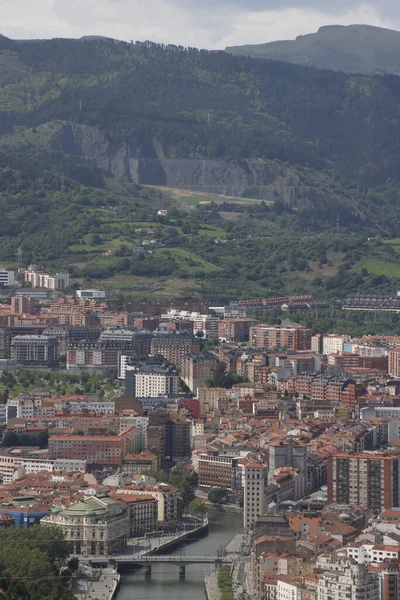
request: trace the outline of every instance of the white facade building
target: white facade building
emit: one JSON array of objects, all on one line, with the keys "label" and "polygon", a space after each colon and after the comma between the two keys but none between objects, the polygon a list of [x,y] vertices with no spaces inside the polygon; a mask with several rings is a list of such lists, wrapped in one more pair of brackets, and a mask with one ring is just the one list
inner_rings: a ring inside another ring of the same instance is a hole
[{"label": "white facade building", "polygon": [[344,349],[344,344],[349,338],[349,336],[341,335],[327,335],[323,337],[323,355],[338,354],[342,354]]},{"label": "white facade building", "polygon": [[0,267],[0,286],[14,286],[15,284],[15,272],[7,269],[3,267]]}]

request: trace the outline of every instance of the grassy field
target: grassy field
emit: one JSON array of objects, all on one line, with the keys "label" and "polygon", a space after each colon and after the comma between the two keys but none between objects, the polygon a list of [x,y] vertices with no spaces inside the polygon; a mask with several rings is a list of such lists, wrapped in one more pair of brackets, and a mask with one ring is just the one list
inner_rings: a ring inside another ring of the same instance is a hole
[{"label": "grassy field", "polygon": [[391,277],[400,278],[400,263],[392,262],[385,260],[378,259],[374,258],[370,258],[364,260],[359,266],[359,272],[363,268],[367,269],[368,273],[378,275],[386,275],[387,277]]},{"label": "grassy field", "polygon": [[[91,285],[97,289],[103,289],[111,293],[127,293],[131,294],[135,301],[143,301],[147,299],[151,296],[152,300],[167,300],[178,297],[186,298],[200,296],[200,284],[196,281],[192,279],[183,279],[175,277],[145,277],[120,274],[105,280],[95,280],[91,281]],[[82,284],[83,280],[77,280],[76,281]]]},{"label": "grassy field", "polygon": [[174,257],[178,264],[179,268],[190,274],[195,272],[201,270],[207,273],[220,270],[219,268],[211,263],[200,258],[194,253],[184,249],[178,248],[162,248],[154,251],[154,254],[170,254]]}]

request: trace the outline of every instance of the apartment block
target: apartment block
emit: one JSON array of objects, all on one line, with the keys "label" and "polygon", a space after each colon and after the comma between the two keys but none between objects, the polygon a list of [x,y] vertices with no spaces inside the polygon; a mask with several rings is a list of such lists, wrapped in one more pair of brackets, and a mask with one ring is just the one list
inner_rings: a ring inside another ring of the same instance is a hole
[{"label": "apartment block", "polygon": [[249,331],[256,321],[250,318],[226,318],[218,322],[218,337],[220,341],[224,341],[230,343],[244,342],[249,340]]},{"label": "apartment block", "polygon": [[42,335],[16,335],[11,342],[11,358],[17,362],[17,364],[27,366],[39,366],[48,367],[57,366],[59,355],[57,339]]},{"label": "apartment block", "polygon": [[201,453],[197,456],[199,483],[199,487],[208,490],[214,487],[223,487],[229,490],[234,490],[236,485],[235,480],[235,470],[238,464],[238,455],[225,455],[216,451],[210,451]]},{"label": "apartment block", "polygon": [[189,355],[200,352],[200,342],[198,338],[189,332],[181,331],[176,332],[162,333],[155,333],[151,343],[151,355],[161,355],[169,362],[179,367],[181,367],[184,358]]},{"label": "apartment block", "polygon": [[49,458],[54,459],[85,459],[88,465],[121,465],[124,457],[133,452],[140,451],[141,447],[141,432],[136,428],[132,428],[120,434],[108,436],[56,435],[51,436],[49,440]]},{"label": "apartment block", "polygon": [[213,378],[216,367],[219,361],[217,357],[210,353],[190,355],[183,360],[182,367],[182,371],[181,375],[186,384],[192,392],[197,395],[199,387],[206,387],[209,381]]},{"label": "apartment block", "polygon": [[218,388],[204,387],[198,389],[198,395],[200,406],[200,416],[203,417],[209,413],[220,408],[219,404],[221,399],[228,401],[228,390],[224,388]]},{"label": "apartment block", "polygon": [[386,453],[382,454],[365,452],[357,454],[341,453],[328,457],[328,503],[347,504],[368,507],[380,512],[386,509],[400,506],[400,486],[399,473],[400,457]]},{"label": "apartment block", "polygon": [[276,325],[262,324],[256,325],[250,328],[250,345],[259,348],[264,348],[268,350],[311,350],[311,330],[299,324],[288,321],[282,321],[282,325]]}]

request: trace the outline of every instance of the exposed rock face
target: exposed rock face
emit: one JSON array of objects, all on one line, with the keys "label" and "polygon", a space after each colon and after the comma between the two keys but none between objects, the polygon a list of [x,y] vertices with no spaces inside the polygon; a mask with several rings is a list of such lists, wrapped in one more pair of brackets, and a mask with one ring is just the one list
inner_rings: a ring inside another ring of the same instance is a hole
[{"label": "exposed rock face", "polygon": [[94,127],[69,123],[61,123],[51,140],[50,147],[54,150],[58,150],[95,161],[100,168],[126,177],[139,184],[155,185],[209,192],[223,195],[240,197],[244,196],[274,201],[278,199],[294,205],[306,197],[310,199],[317,194],[315,190],[303,186],[294,170],[273,161],[252,159],[246,160],[225,160],[173,159],[165,158],[164,151],[159,141],[149,138],[142,139],[135,147],[124,142],[110,140],[104,132]]}]

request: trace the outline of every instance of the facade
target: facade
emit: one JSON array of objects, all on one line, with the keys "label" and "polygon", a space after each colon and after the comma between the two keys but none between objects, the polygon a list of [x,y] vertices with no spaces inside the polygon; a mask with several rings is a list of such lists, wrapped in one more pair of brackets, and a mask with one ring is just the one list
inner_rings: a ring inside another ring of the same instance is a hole
[{"label": "facade", "polygon": [[343,351],[345,342],[349,339],[348,336],[338,335],[324,335],[322,345],[322,352],[324,355],[337,354],[341,354]]},{"label": "facade", "polygon": [[[154,398],[166,396],[173,396],[177,394],[179,390],[180,379],[177,373],[172,367],[150,365],[133,371],[133,395],[138,398]],[[129,370],[129,366],[126,368]]]},{"label": "facade", "polygon": [[388,357],[388,372],[390,376],[396,378],[400,378],[400,349],[395,349],[391,351],[390,350]]},{"label": "facade", "polygon": [[157,471],[158,465],[158,455],[148,450],[144,450],[140,453],[127,455],[123,460],[122,467],[123,471],[128,475],[132,477],[135,475],[145,473],[149,471]]},{"label": "facade", "polygon": [[203,387],[198,389],[198,394],[200,406],[200,416],[203,417],[209,413],[220,408],[219,403],[221,398],[227,401],[228,397],[228,390],[224,388],[217,388]]},{"label": "facade", "polygon": [[338,561],[332,560],[320,565],[324,570],[318,581],[318,600],[344,600],[345,597],[351,600],[380,600],[380,588],[378,576],[369,572],[365,565],[352,564],[350,561]]},{"label": "facade", "polygon": [[113,492],[112,497],[120,502],[127,509],[129,516],[129,537],[142,537],[151,532],[155,532],[158,527],[158,500],[150,494],[146,495],[139,495],[134,493],[128,494],[122,494],[117,492]]},{"label": "facade", "polygon": [[54,290],[61,290],[65,289],[69,287],[70,279],[70,275],[67,273],[58,273],[53,276],[46,273],[42,271],[38,271],[36,265],[31,265],[26,271],[25,269],[24,279],[26,283],[30,283],[34,288],[44,288]]},{"label": "facade", "polygon": [[141,450],[141,444],[142,436],[140,431],[136,428],[131,428],[120,434],[107,436],[97,435],[93,436],[85,435],[55,435],[50,437],[49,442],[49,458],[54,459],[71,459],[86,460],[88,465],[113,465],[117,466],[121,465],[124,457],[129,454]]},{"label": "facade", "polygon": [[86,289],[84,290],[77,290],[76,292],[76,296],[81,299],[98,300],[104,300],[106,296],[106,295],[105,291],[90,289]]},{"label": "facade", "polygon": [[281,349],[290,350],[311,350],[311,330],[299,324],[283,321],[281,325],[277,325],[261,324],[251,327],[249,334],[251,347],[264,348],[270,350],[277,350]]},{"label": "facade", "polygon": [[182,378],[191,391],[196,395],[197,395],[199,387],[205,387],[210,380],[212,380],[216,367],[219,361],[217,357],[210,353],[203,353],[205,354],[189,355],[183,360],[182,367]]},{"label": "facade", "polygon": [[198,338],[189,332],[182,331],[166,333],[155,333],[151,343],[151,355],[161,355],[169,362],[179,367],[181,367],[183,359],[188,355],[200,352],[200,342]]},{"label": "facade", "polygon": [[3,267],[0,267],[0,286],[13,286],[15,283],[15,272],[7,269]]},{"label": "facade", "polygon": [[16,335],[11,342],[11,358],[21,365],[28,366],[39,366],[48,367],[57,366],[59,355],[57,339],[42,335]]},{"label": "facade", "polygon": [[202,339],[211,340],[218,340],[218,329],[219,317],[212,315],[207,314],[205,315],[200,314],[196,314],[193,319],[193,330],[194,334],[202,334]]},{"label": "facade", "polygon": [[57,525],[62,529],[66,540],[69,544],[71,553],[88,556],[106,556],[112,553],[122,552],[126,546],[130,529],[130,521],[128,508],[121,506],[120,502],[103,493],[98,495],[85,498],[79,502],[65,509],[54,508],[50,514],[41,520],[41,525]]},{"label": "facade", "polygon": [[252,528],[259,517],[264,514],[268,507],[266,504],[268,477],[268,470],[267,465],[254,462],[250,462],[245,465],[244,484],[244,497],[243,520],[243,525],[245,529]]},{"label": "facade", "polygon": [[200,453],[197,458],[198,472],[198,484],[200,488],[207,490],[217,487],[223,487],[232,491],[235,489],[235,469],[237,469],[239,455],[234,456],[224,455],[216,451]]},{"label": "facade", "polygon": [[218,336],[220,341],[224,341],[230,343],[244,342],[249,340],[249,330],[255,323],[254,319],[248,318],[226,318],[218,322]]},{"label": "facade", "polygon": [[349,504],[371,508],[380,512],[386,509],[400,506],[400,486],[399,473],[400,457],[389,454],[381,454],[367,453],[353,454],[341,453],[328,457],[328,503]]}]

